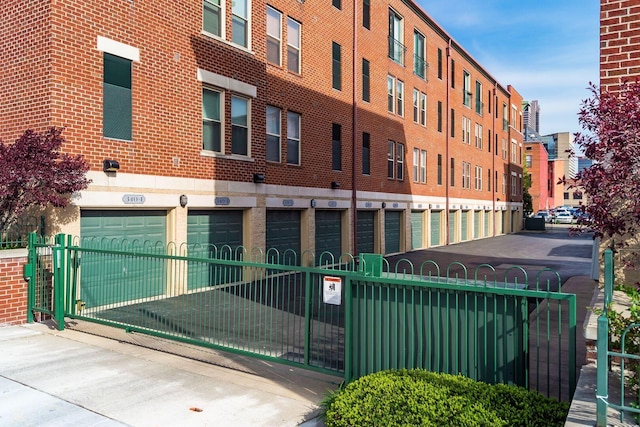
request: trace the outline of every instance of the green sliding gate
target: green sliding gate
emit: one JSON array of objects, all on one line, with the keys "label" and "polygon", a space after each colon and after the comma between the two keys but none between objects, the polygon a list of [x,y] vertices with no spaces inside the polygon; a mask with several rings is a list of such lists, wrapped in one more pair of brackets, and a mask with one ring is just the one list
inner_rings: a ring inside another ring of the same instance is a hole
[{"label": "green sliding gate", "polygon": [[[420,368],[463,375],[487,382],[512,383],[536,389],[548,395],[557,392],[556,381],[567,386],[566,393],[570,399],[575,389],[575,360],[576,306],[575,295],[550,290],[559,288],[559,275],[550,273],[558,283],[542,282],[539,274],[532,284],[521,267],[513,267],[505,272],[502,282],[493,266],[481,265],[470,275],[461,263],[449,264],[444,275],[432,260],[415,267],[405,259],[392,266],[379,254],[361,254],[359,260],[344,253],[340,259],[351,260],[322,268],[314,267],[315,259],[301,259],[287,252],[238,249],[231,255],[187,256],[189,248],[170,244],[163,250],[123,250],[122,246],[106,241],[97,242],[75,241],[69,236],[58,235],[52,243],[31,235],[25,276],[29,281],[28,321],[35,321],[35,314],[45,313],[52,316],[63,330],[65,317],[93,322],[160,337],[341,375],[348,381],[369,373],[385,369]],[[82,276],[87,273],[82,260],[90,255],[95,258],[116,259],[124,265],[136,265],[136,270],[163,271],[162,275],[150,274],[147,281],[128,281],[126,270],[109,276],[108,294],[103,305],[86,305]],[[213,266],[237,272],[209,280],[209,286],[190,287],[190,269]],[[550,352],[546,345],[561,340],[562,354]],[[550,376],[547,366],[561,364],[569,367]],[[515,272],[525,279],[506,282]]]}]

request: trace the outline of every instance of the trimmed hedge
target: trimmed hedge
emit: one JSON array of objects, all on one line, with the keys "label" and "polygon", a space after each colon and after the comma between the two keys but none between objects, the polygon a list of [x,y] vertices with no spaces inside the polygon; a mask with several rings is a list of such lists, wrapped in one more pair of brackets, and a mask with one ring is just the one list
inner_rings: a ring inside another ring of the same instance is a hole
[{"label": "trimmed hedge", "polygon": [[521,387],[501,384],[493,385],[475,381],[461,375],[441,374],[418,369],[409,370],[405,369],[379,372],[362,377],[343,388],[327,396],[321,404],[326,427],[373,426],[452,426],[516,426],[539,427],[563,426],[569,409],[569,404],[548,398],[536,391],[531,391]]}]

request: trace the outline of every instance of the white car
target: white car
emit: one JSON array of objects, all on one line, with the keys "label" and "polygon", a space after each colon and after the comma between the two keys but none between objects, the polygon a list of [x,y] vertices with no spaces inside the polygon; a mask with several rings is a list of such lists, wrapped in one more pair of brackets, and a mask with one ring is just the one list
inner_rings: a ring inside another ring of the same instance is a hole
[{"label": "white car", "polygon": [[558,224],[572,224],[574,219],[572,214],[570,212],[566,211],[559,211],[561,212],[557,212],[554,216],[554,222]]}]

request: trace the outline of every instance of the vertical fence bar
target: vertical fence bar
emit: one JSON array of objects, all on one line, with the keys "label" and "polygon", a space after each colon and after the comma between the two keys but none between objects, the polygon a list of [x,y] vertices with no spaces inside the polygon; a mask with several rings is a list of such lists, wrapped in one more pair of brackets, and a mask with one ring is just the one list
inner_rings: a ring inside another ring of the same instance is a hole
[{"label": "vertical fence bar", "polygon": [[345,329],[344,334],[345,338],[344,347],[344,378],[348,383],[352,378],[353,373],[352,372],[353,368],[352,361],[353,331],[352,324],[353,318],[352,295],[352,283],[351,278],[348,274],[345,278],[345,299],[344,303],[345,321]]},{"label": "vertical fence bar", "polygon": [[64,316],[65,276],[65,259],[66,255],[65,250],[66,243],[64,234],[58,234],[55,238],[55,244],[52,249],[52,263],[54,278],[54,315],[57,325],[57,330],[61,331],[64,330]]},{"label": "vertical fence bar", "polygon": [[37,234],[35,232],[31,232],[28,237],[28,254],[27,263],[25,266],[25,279],[28,280],[27,295],[27,323],[33,323],[34,321],[33,307],[35,306],[35,288],[37,285],[37,252],[36,245],[38,238]]},{"label": "vertical fence bar", "polygon": [[596,419],[596,426],[603,427],[607,426],[608,388],[608,321],[607,314],[609,305],[611,301],[613,288],[613,253],[610,249],[606,249],[604,253],[604,302],[603,313],[598,317],[597,326],[597,374],[596,395],[597,403],[596,408],[597,412]]},{"label": "vertical fence bar", "polygon": [[311,272],[307,271],[305,274],[305,295],[306,293],[304,312],[304,325],[305,329],[304,338],[304,365],[307,366],[310,364],[311,345],[311,339],[312,329],[311,322],[312,300],[311,296],[312,294],[312,283]]},{"label": "vertical fence bar", "polygon": [[577,312],[577,305],[576,296],[574,294],[569,300],[569,344],[568,342],[569,348],[569,400],[573,399],[577,381],[576,380],[576,334]]}]

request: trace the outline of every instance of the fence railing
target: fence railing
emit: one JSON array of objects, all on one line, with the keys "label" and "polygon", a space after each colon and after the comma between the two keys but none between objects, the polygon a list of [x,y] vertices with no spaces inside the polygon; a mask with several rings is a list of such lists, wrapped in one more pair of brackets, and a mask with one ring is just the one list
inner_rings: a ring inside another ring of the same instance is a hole
[{"label": "fence railing", "polygon": [[[606,249],[604,253],[604,305],[597,321],[597,382],[596,391],[597,407],[596,426],[601,427],[608,426],[608,408],[618,410],[621,422],[625,421],[626,413],[637,419],[640,414],[640,399],[638,387],[638,376],[640,372],[640,355],[638,351],[640,344],[640,323],[630,323],[620,331],[610,330],[612,325],[612,307],[615,278],[614,259],[614,252],[610,249]],[[614,366],[619,372],[618,377],[609,375]],[[615,393],[616,398],[609,394],[613,387],[617,388]],[[623,260],[622,254],[618,254],[618,259]],[[612,378],[616,378],[613,383],[609,383]],[[616,345],[611,345],[615,339]]]},{"label": "fence railing", "polygon": [[25,248],[28,246],[28,241],[30,233],[34,232],[42,237],[45,233],[45,217],[43,216],[38,217],[34,216],[27,216],[20,219],[9,227],[6,231],[0,233],[0,250],[4,249]]},{"label": "fence railing", "polygon": [[459,261],[443,269],[431,260],[416,266],[404,258],[391,266],[381,255],[371,254],[333,256],[321,253],[318,263],[314,254],[195,246],[158,245],[119,241],[83,241],[59,234],[53,244],[34,240],[31,252],[33,295],[42,295],[53,280],[52,305],[40,304],[37,297],[30,297],[29,311],[51,312],[63,329],[66,316],[180,341],[341,375],[348,381],[368,373],[390,368],[422,368],[440,372],[459,373],[481,381],[518,384],[564,400],[571,400],[576,385],[576,296],[561,292],[559,274],[545,269],[530,280],[524,268],[512,267],[503,272],[485,264],[470,271]]}]

